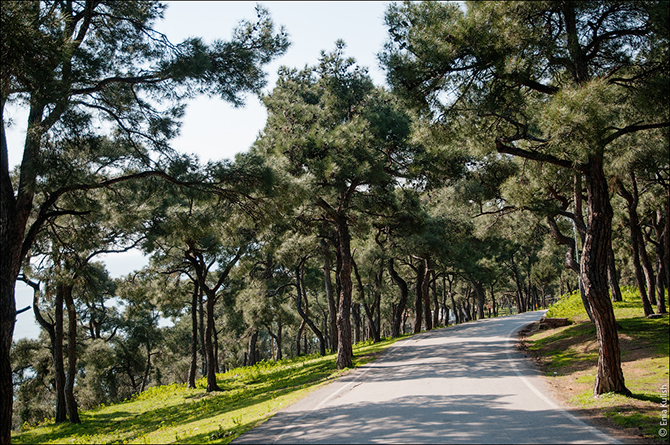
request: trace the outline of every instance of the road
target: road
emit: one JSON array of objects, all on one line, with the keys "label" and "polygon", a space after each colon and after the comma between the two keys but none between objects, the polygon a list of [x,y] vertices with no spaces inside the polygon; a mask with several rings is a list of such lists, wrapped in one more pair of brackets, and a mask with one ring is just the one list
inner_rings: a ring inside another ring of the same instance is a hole
[{"label": "road", "polygon": [[299,402],[277,413],[273,418],[238,438],[235,443],[618,443],[615,439],[590,426],[558,406],[529,362],[515,347],[515,333],[524,326],[541,318],[543,311],[508,317],[487,319],[415,335],[393,345],[376,361],[349,374],[318,390]]}]

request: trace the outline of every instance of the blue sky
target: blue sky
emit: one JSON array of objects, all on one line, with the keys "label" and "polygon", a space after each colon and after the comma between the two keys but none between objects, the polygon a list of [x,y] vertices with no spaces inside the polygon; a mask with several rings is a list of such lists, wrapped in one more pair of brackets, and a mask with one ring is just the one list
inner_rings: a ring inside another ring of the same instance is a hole
[{"label": "blue sky", "polygon": [[[321,50],[330,51],[334,49],[336,40],[341,39],[347,43],[346,56],[354,57],[361,66],[367,66],[374,83],[384,85],[384,73],[378,66],[376,55],[382,48],[387,33],[382,21],[388,2],[302,2],[258,2],[268,9],[276,25],[284,25],[292,43],[287,53],[267,67],[268,79],[267,93],[271,90],[277,79],[277,69],[282,65],[299,68],[317,63]],[[196,153],[202,161],[232,157],[236,153],[247,150],[263,127],[267,115],[257,98],[250,96],[245,107],[236,109],[217,98],[199,98],[190,102],[187,108],[180,136],[173,141],[173,146],[184,153]],[[167,35],[171,42],[177,43],[188,37],[200,37],[209,43],[216,39],[229,40],[237,23],[244,19],[255,20],[255,2],[239,2],[190,1],[186,2],[169,2],[164,19],[156,24],[156,29]],[[25,130],[26,111],[18,109],[7,109],[7,114],[16,123],[7,130],[10,166],[20,163]],[[140,253],[136,251],[124,254],[108,255],[103,259],[111,275],[118,278],[142,267],[146,261]],[[35,337],[40,333],[31,310],[17,316],[14,338]],[[17,283],[16,301],[18,310],[32,303],[32,290],[21,283]]]}]

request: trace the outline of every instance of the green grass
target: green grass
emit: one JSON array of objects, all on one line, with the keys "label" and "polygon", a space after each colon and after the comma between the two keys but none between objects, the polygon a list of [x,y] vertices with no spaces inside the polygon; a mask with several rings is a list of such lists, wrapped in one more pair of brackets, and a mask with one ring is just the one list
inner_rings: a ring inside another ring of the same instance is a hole
[{"label": "green grass", "polygon": [[649,319],[643,316],[642,304],[636,288],[621,289],[624,301],[612,303],[618,324],[622,366],[627,387],[632,393],[631,397],[618,394],[604,394],[596,399],[593,395],[598,353],[595,325],[589,322],[578,292],[568,295],[553,306],[547,313],[547,317],[570,318],[575,324],[549,331],[541,331],[529,337],[527,346],[530,352],[538,358],[547,376],[555,376],[550,380],[575,410],[593,413],[609,421],[610,426],[623,430],[630,436],[641,436],[651,442],[665,442],[659,435],[661,402],[661,388],[669,385],[669,329],[668,316],[658,319]]},{"label": "green grass", "polygon": [[[342,374],[336,370],[335,353],[323,357],[316,355],[305,356],[274,362],[262,362],[252,367],[238,368],[217,375],[217,382],[223,391],[208,394],[205,390],[206,379],[198,380],[196,389],[188,389],[185,385],[176,384],[151,388],[130,400],[80,413],[82,422],[79,426],[66,423],[56,425],[52,419],[34,427],[25,426],[11,438],[15,443],[226,443],[271,417],[276,411],[295,402],[320,386]],[[354,368],[363,365],[372,360],[398,339],[386,339],[379,343],[365,342],[354,346]]]}]

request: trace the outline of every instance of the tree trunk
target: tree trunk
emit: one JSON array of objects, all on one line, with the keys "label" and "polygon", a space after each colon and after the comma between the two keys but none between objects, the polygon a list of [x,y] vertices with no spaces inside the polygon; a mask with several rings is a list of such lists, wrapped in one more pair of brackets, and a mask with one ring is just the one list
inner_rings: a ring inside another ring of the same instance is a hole
[{"label": "tree trunk", "polygon": [[607,180],[603,170],[603,161],[602,156],[589,156],[587,180],[588,204],[589,211],[588,223],[581,264],[582,279],[587,299],[593,311],[599,346],[598,370],[594,387],[594,396],[610,392],[630,395],[630,391],[626,388],[621,363],[617,326],[610,297],[607,276],[608,251],[611,245],[611,223],[613,212],[610,202]]},{"label": "tree trunk", "polygon": [[65,393],[65,384],[66,378],[65,374],[63,345],[64,339],[64,319],[63,315],[64,295],[64,286],[61,284],[57,284],[56,291],[55,306],[54,339],[52,345],[52,355],[54,364],[56,393],[56,423],[60,423],[66,421],[67,417]]},{"label": "tree trunk", "polygon": [[478,319],[484,319],[485,317],[484,311],[485,295],[483,286],[481,281],[473,281],[473,283],[477,304],[477,311]]},{"label": "tree trunk", "polygon": [[419,261],[419,265],[416,271],[415,299],[415,317],[413,329],[413,333],[421,333],[423,310],[422,306],[423,298],[423,282],[425,275],[425,264],[423,259]]},{"label": "tree trunk", "polygon": [[301,323],[299,326],[297,334],[295,339],[296,351],[296,356],[300,356],[301,354],[301,345],[300,343],[302,335],[305,325],[306,324],[304,319],[302,319]]},{"label": "tree trunk", "polygon": [[402,332],[403,315],[404,315],[406,305],[408,298],[408,286],[405,280],[404,280],[398,275],[393,266],[393,258],[389,259],[388,268],[390,274],[394,282],[400,289],[401,295],[398,305],[393,308],[391,335],[394,338],[399,336]]},{"label": "tree trunk", "polygon": [[[55,423],[61,423],[67,420],[66,414],[64,386],[65,380],[63,361],[62,343],[63,335],[63,301],[62,294],[55,299],[55,314],[56,320],[60,319],[60,346],[59,350],[60,358],[60,366],[57,365],[58,361],[56,350],[56,329],[55,331],[56,322],[52,323],[47,322],[43,317],[39,308],[39,284],[24,280],[29,285],[33,288],[34,292],[33,297],[33,310],[35,317],[38,322],[47,333],[50,341],[50,350],[55,372],[56,408]],[[60,310],[57,309],[60,304]]]},{"label": "tree trunk", "polygon": [[247,353],[248,359],[247,366],[253,366],[257,363],[256,358],[256,346],[258,335],[258,329],[253,328],[249,336]]},{"label": "tree trunk", "polygon": [[336,223],[338,243],[338,248],[341,264],[339,272],[340,280],[340,292],[337,322],[338,334],[338,351],[336,361],[338,371],[339,370],[352,367],[352,354],[351,327],[350,316],[353,284],[351,279],[352,263],[349,229],[346,216],[338,213]]},{"label": "tree trunk", "polygon": [[[304,288],[303,275],[304,273],[303,268],[304,262],[301,262],[296,271],[296,283],[298,296],[297,299],[297,310],[303,321],[307,324],[317,337],[319,341],[320,355],[325,356],[326,352],[325,339],[323,334],[309,317],[307,302],[307,296]],[[305,310],[302,309],[301,301],[304,299],[305,303]]]},{"label": "tree trunk", "polygon": [[657,240],[655,244],[656,252],[656,289],[657,293],[656,297],[657,307],[657,313],[662,314],[667,312],[665,304],[665,280],[667,264],[664,264],[665,253],[664,238],[670,235],[670,234],[664,232],[663,227],[664,223],[661,209],[657,209],[656,217],[653,221],[653,225]]},{"label": "tree trunk", "polygon": [[219,352],[218,333],[222,331],[221,330],[217,330],[215,325],[215,327],[213,330],[213,334],[214,356],[214,365],[215,373],[220,373],[219,358]]},{"label": "tree trunk", "polygon": [[206,318],[207,318],[205,330],[205,350],[207,369],[207,392],[219,391],[221,390],[216,381],[216,366],[214,358],[213,337],[213,330],[215,329],[214,310],[216,299],[215,292],[210,289],[204,289],[207,295],[206,308]]},{"label": "tree trunk", "polygon": [[276,344],[276,356],[273,352],[273,357],[275,361],[279,361],[283,358],[281,348],[281,339],[282,327],[281,322],[278,323],[277,335],[273,332],[271,324],[265,326],[269,334],[274,340]]},{"label": "tree trunk", "polygon": [[282,326],[281,319],[279,319],[277,323],[277,333],[275,338],[277,345],[277,360],[281,360],[283,359],[282,346]]},{"label": "tree trunk", "polygon": [[195,381],[197,370],[197,360],[198,338],[198,322],[197,311],[199,296],[199,287],[197,281],[193,281],[194,288],[192,296],[191,309],[192,335],[191,336],[191,355],[188,382],[188,387],[192,389],[196,387]]},{"label": "tree trunk", "polygon": [[207,359],[205,343],[205,319],[204,298],[203,300],[204,292],[202,288],[199,292],[199,330],[200,340],[201,362],[201,374],[205,377],[207,374]]},{"label": "tree trunk", "polygon": [[613,302],[619,302],[623,301],[623,299],[620,288],[616,266],[614,253],[611,245],[608,251],[608,281]]},{"label": "tree trunk", "polygon": [[461,321],[461,315],[456,304],[453,292],[451,292],[451,282],[450,284],[450,292],[449,292],[452,305],[455,317],[455,323],[460,325]]},{"label": "tree trunk", "polygon": [[331,351],[336,351],[338,347],[337,316],[337,306],[335,297],[332,286],[331,275],[331,268],[329,242],[321,240],[321,246],[324,257],[324,265],[323,265],[325,289],[328,305],[330,329],[330,337]]},{"label": "tree trunk", "polygon": [[[629,220],[628,225],[630,230],[632,253],[632,257],[635,275],[643,305],[644,315],[647,316],[654,313],[647,293],[648,287],[645,286],[644,272],[641,263],[642,252],[640,251],[645,248],[639,242],[642,237],[637,212],[638,199],[637,188],[633,175],[631,175],[633,181],[632,194],[627,191],[621,181],[617,179],[615,182],[620,195],[627,201],[628,215]],[[653,293],[653,287],[649,290]]]},{"label": "tree trunk", "polygon": [[[12,371],[10,357],[12,341],[16,318],[15,285],[23,262],[30,246],[24,246],[25,235],[33,204],[37,171],[34,165],[39,152],[41,136],[49,129],[42,122],[45,107],[32,97],[28,119],[28,126],[21,165],[21,174],[18,180],[18,192],[15,196],[9,172],[8,150],[3,115],[0,124],[0,243],[2,249],[0,256],[0,443],[10,443],[13,408],[13,392]],[[1,109],[4,113],[4,102]]]},{"label": "tree trunk", "polygon": [[149,341],[146,346],[147,352],[147,358],[145,366],[145,370],[142,381],[140,389],[140,393],[144,392],[148,383],[149,376],[151,368],[151,345]]},{"label": "tree trunk", "polygon": [[432,326],[436,329],[440,322],[439,318],[440,314],[440,308],[437,290],[437,277],[433,269],[432,274],[431,284],[433,299],[433,303],[432,322]]},{"label": "tree trunk", "polygon": [[75,424],[81,423],[78,412],[77,404],[74,395],[74,387],[76,376],[76,366],[77,356],[76,347],[77,325],[76,312],[72,295],[72,284],[64,285],[64,298],[68,311],[68,366],[65,387],[65,395],[67,412],[70,423]]},{"label": "tree trunk", "polygon": [[353,339],[353,343],[357,343],[363,340],[363,329],[364,321],[360,314],[360,303],[352,303],[351,310],[351,317],[353,325],[352,329]]},{"label": "tree trunk", "polygon": [[516,285],[516,296],[517,314],[525,312],[525,308],[523,307],[522,296],[522,291],[523,285],[520,280],[519,276],[518,269],[514,260],[513,255],[510,258],[510,265],[513,273],[513,277]]},{"label": "tree trunk", "polygon": [[425,265],[424,270],[424,275],[421,288],[421,292],[423,301],[423,317],[426,331],[432,330],[432,316],[431,312],[430,289],[430,277],[432,271],[429,258],[425,258],[424,261]]},{"label": "tree trunk", "polygon": [[[565,236],[560,231],[553,217],[548,217],[548,221],[553,238],[561,245],[565,245],[569,248],[566,253],[565,267],[570,270],[574,271],[578,276],[580,296],[584,307],[591,322],[594,322],[592,311],[585,295],[581,281],[580,276],[579,251],[575,238]],[[581,174],[575,173],[575,217],[573,220],[577,231],[581,234],[585,227],[581,213]]]}]

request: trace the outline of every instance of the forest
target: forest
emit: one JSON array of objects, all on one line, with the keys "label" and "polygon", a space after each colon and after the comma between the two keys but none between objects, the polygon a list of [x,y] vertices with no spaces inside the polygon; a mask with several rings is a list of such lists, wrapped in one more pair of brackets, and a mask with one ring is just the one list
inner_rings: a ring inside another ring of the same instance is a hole
[{"label": "forest", "polygon": [[[337,354],[337,369],[351,367],[352,345],[484,318],[510,315],[548,307],[562,295],[577,291],[597,331],[600,354],[594,393],[626,392],[612,303],[621,299],[620,287],[638,288],[646,316],[667,313],[666,291],[670,285],[670,197],[668,3],[661,1],[390,3],[384,18],[389,37],[378,57],[387,74],[388,87],[375,85],[365,69],[348,56],[341,40],[304,68],[282,67],[275,87],[266,95],[264,66],[284,53],[291,41],[260,5],[255,20],[241,23],[230,40],[207,44],[195,37],[176,44],[153,28],[165,6],[157,1],[108,2],[89,0],[2,2],[2,104],[0,360],[0,442],[10,443],[12,428],[53,417],[58,422],[79,423],[78,410],[127,399],[153,386],[177,383],[195,387],[197,378],[207,377],[207,391],[218,391],[216,372],[304,354]],[[171,149],[187,99],[204,94],[242,107],[246,94],[260,94],[269,117],[254,145],[234,158],[202,163],[196,156]],[[17,280],[34,289],[31,311],[42,329],[39,339],[11,340],[18,311],[13,296]],[[5,109],[11,103],[30,109],[21,164],[9,169]],[[120,279],[111,278],[99,256],[138,249],[150,260],[148,266]]]}]

